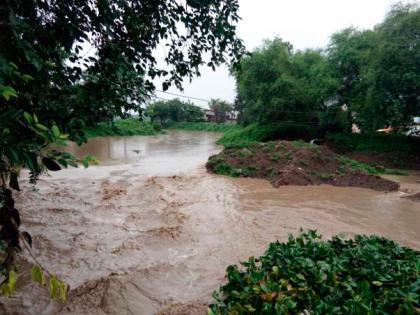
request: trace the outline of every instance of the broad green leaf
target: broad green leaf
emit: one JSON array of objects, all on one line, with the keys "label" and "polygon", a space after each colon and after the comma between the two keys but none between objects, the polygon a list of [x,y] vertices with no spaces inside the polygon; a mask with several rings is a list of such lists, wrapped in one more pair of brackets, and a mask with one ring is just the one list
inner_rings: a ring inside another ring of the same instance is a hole
[{"label": "broad green leaf", "polygon": [[24,117],[29,124],[32,124],[34,122],[33,119],[32,115],[28,114],[30,113],[24,112]]},{"label": "broad green leaf", "polygon": [[49,295],[51,299],[52,299],[56,298],[60,296],[60,284],[58,279],[54,275],[50,275],[49,282]]},{"label": "broad green leaf", "polygon": [[17,278],[16,272],[12,270],[13,271],[9,271],[7,280],[1,284],[0,289],[3,295],[8,296],[10,296],[14,291]]},{"label": "broad green leaf", "polygon": [[51,128],[52,131],[54,136],[57,138],[60,136],[60,132],[59,128],[55,125],[54,124]]},{"label": "broad green leaf", "polygon": [[45,126],[39,123],[35,123],[37,124],[35,126],[39,129],[43,131],[48,131],[48,128]]},{"label": "broad green leaf", "polygon": [[41,267],[37,265],[36,265],[32,267],[31,272],[31,276],[32,280],[38,283],[43,286],[44,284],[45,286],[45,278],[44,273]]},{"label": "broad green leaf", "polygon": [[8,86],[0,86],[0,92],[5,100],[7,101],[12,97],[17,97],[17,92],[12,87]]}]

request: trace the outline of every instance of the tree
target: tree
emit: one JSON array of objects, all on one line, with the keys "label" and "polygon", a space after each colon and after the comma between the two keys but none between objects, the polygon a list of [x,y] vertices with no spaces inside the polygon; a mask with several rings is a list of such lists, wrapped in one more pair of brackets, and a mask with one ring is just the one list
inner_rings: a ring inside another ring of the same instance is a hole
[{"label": "tree", "polygon": [[[8,185],[18,190],[17,178],[21,168],[28,167],[33,183],[44,170],[57,170],[68,165],[77,165],[73,157],[51,150],[50,143],[67,140],[86,141],[84,129],[86,125],[117,116],[125,117],[128,111],[141,111],[141,105],[154,91],[153,79],[160,76],[163,80],[162,87],[165,91],[172,83],[180,89],[184,78],[191,78],[199,74],[199,66],[207,65],[213,68],[222,63],[236,64],[245,48],[235,34],[238,17],[238,0],[188,0],[184,2],[164,0],[109,0],[87,1],[78,0],[60,1],[33,1],[5,0],[0,3],[0,164],[1,185],[0,198],[1,251],[6,251],[7,257],[0,269],[0,275],[4,285],[9,289],[13,279],[9,266],[14,250],[20,248],[18,216]],[[165,65],[159,67],[154,52],[160,43],[166,46]]]},{"label": "tree", "polygon": [[277,38],[271,41],[265,41],[263,46],[242,59],[240,70],[235,72],[238,89],[238,98],[243,104],[243,119],[247,122],[257,122],[263,124],[273,122],[285,122],[315,124],[319,121],[318,112],[324,108],[329,100],[334,97],[337,83],[330,73],[325,55],[321,51],[315,50],[310,50],[294,52],[291,44]]},{"label": "tree", "polygon": [[172,122],[196,122],[203,121],[203,112],[200,107],[196,106],[189,102],[185,102],[175,98],[175,99],[163,101],[163,100],[156,101],[148,105],[146,111],[151,120],[155,122],[158,121],[160,125],[164,126],[169,124]]},{"label": "tree", "polygon": [[379,39],[376,48],[374,63],[374,69],[372,72],[372,85],[366,107],[372,108],[362,108],[370,114],[368,115],[361,111],[361,115],[365,120],[366,125],[372,117],[371,113],[380,114],[383,124],[402,128],[413,123],[413,116],[420,116],[420,6],[417,4],[395,4],[388,14],[384,22],[377,26],[376,30]]},{"label": "tree", "polygon": [[420,114],[420,102],[419,98],[420,84],[420,39],[418,30],[420,29],[420,10],[418,4],[400,4],[393,6],[384,21],[372,30],[360,31],[353,28],[346,29],[333,35],[328,50],[329,62],[340,84],[337,91],[340,103],[347,105],[355,120],[363,132],[371,132],[386,126],[404,127],[412,123],[413,117]]},{"label": "tree", "polygon": [[229,103],[225,101],[218,99],[211,99],[209,105],[210,109],[213,111],[214,115],[215,122],[219,123],[224,122],[228,119],[229,114],[233,111],[233,106]]},{"label": "tree", "polygon": [[[377,35],[374,31],[369,30],[365,31],[360,31],[352,27],[343,30],[332,35],[330,43],[328,47],[328,60],[332,71],[339,84],[337,88],[337,100],[338,104],[347,106],[349,115],[348,119],[350,123],[354,120],[350,113],[357,113],[366,103],[372,82],[371,81],[372,63],[375,57],[375,49],[378,40]],[[363,124],[361,115],[357,115],[355,119],[358,124]]]}]

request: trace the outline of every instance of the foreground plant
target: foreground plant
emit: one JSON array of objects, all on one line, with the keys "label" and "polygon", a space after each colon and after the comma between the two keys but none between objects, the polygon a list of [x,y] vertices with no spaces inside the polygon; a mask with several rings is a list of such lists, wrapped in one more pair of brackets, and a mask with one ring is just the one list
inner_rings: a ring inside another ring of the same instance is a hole
[{"label": "foreground plant", "polygon": [[[67,135],[61,133],[56,125],[48,127],[40,123],[37,116],[18,109],[10,109],[0,113],[0,124],[2,128],[0,132],[0,294],[9,296],[13,293],[17,279],[15,259],[16,253],[26,249],[33,260],[34,266],[31,272],[33,280],[48,287],[50,298],[59,298],[64,301],[68,286],[40,264],[31,252],[32,239],[29,233],[20,229],[21,220],[19,210],[16,208],[11,189],[18,191],[20,190],[18,179],[21,169],[25,168],[29,170],[29,181],[34,185],[41,174],[48,171],[57,171],[64,167],[72,166],[77,167],[79,162],[86,167],[91,162],[96,162],[92,156],[87,156],[80,161],[68,153],[59,151],[51,148],[51,145],[59,146],[66,143]],[[15,132],[18,126],[20,132]],[[4,92],[1,96],[5,97]]]},{"label": "foreground plant", "polygon": [[382,237],[357,235],[352,240],[335,237],[327,241],[322,241],[320,235],[315,231],[309,231],[296,237],[290,236],[286,243],[272,242],[264,255],[258,258],[251,257],[248,261],[241,263],[242,267],[234,265],[227,268],[227,283],[221,287],[219,292],[214,292],[215,304],[209,305],[208,314],[353,314],[420,314],[420,252],[399,245]]}]

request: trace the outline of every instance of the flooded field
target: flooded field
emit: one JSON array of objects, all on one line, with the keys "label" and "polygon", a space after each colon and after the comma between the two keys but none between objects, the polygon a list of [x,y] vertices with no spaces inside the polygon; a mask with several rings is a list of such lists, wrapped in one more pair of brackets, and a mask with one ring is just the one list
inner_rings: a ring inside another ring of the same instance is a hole
[{"label": "flooded field", "polygon": [[244,178],[231,178],[208,174],[203,167],[209,155],[217,153],[221,148],[214,144],[219,134],[202,132],[171,131],[164,135],[144,137],[115,137],[93,139],[85,146],[68,148],[77,155],[93,154],[101,161],[101,165],[83,169],[69,169],[42,177],[35,190],[25,182],[17,199],[24,226],[34,237],[34,254],[44,266],[71,285],[67,303],[49,302],[47,292],[28,280],[28,267],[22,258],[21,276],[17,294],[8,300],[2,297],[0,311],[21,314],[206,314],[205,304],[211,301],[211,294],[223,282],[226,267],[252,255],[261,255],[270,241],[284,240],[289,233],[297,233],[300,228],[319,230],[326,238],[339,233],[350,235],[357,233],[384,235],[405,245],[420,249],[420,204],[400,197],[420,191],[419,172],[408,176],[391,178],[401,182],[400,192],[384,193],[366,189],[328,186],[285,186],[274,189],[268,181]]}]

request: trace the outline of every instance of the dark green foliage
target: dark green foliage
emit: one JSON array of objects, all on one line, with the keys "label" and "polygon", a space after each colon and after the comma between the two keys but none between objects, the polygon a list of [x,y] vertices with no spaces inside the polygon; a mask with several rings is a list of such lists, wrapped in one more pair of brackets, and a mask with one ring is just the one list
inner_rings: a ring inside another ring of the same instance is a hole
[{"label": "dark green foliage", "polygon": [[[0,289],[3,291],[9,286],[11,274],[14,278],[14,273],[10,273],[10,265],[12,265],[14,261],[14,252],[22,250],[20,236],[24,238],[29,246],[32,246],[32,239],[29,233],[20,231],[19,227],[21,223],[19,211],[15,208],[15,204],[11,190],[0,186],[0,254],[1,258],[0,265],[0,274],[1,278]],[[14,283],[12,285],[9,291],[13,291]]]},{"label": "dark green foliage", "polygon": [[241,121],[248,123],[256,122],[260,124],[265,124],[278,121],[283,122],[295,122],[313,125],[319,123],[318,112],[324,109],[328,102],[333,98],[337,83],[332,76],[328,68],[327,59],[321,51],[309,50],[302,52],[295,52],[290,44],[277,38],[271,41],[265,41],[264,46],[242,59],[240,70],[235,72],[238,95],[236,105],[241,112]]},{"label": "dark green foliage", "polygon": [[350,132],[353,123],[357,124],[362,131],[368,133],[384,127],[391,126],[403,131],[413,125],[413,117],[420,116],[420,37],[418,33],[420,26],[420,11],[418,3],[400,4],[392,6],[384,21],[371,30],[359,30],[353,27],[347,28],[332,35],[329,46],[324,50],[315,50],[295,51],[291,44],[278,38],[264,42],[263,46],[242,59],[240,70],[234,71],[237,87],[235,106],[239,112],[240,123],[255,123],[266,124],[274,121],[300,123],[319,129],[321,133]]},{"label": "dark green foliage", "polygon": [[[130,110],[141,111],[141,105],[154,91],[153,79],[161,77],[164,91],[173,84],[180,88],[184,77],[191,78],[199,74],[198,66],[207,65],[213,68],[223,63],[236,63],[245,48],[235,34],[238,17],[238,1],[195,1],[188,4],[165,0],[125,1],[116,0],[91,2],[74,0],[68,1],[27,1],[5,0],[0,7],[0,93],[5,97],[0,100],[0,109],[19,108],[31,113],[35,113],[44,124],[49,125],[54,122],[72,138],[84,140],[82,131],[85,126],[117,116],[125,118]],[[165,65],[157,65],[154,52],[163,41],[166,45]]]},{"label": "dark green foliage", "polygon": [[171,99],[173,100],[161,101],[156,101],[148,105],[146,113],[150,118],[153,123],[159,124],[162,126],[168,126],[174,123],[179,122],[200,122],[204,121],[204,112],[200,107],[196,106],[189,102],[185,102],[178,99]]},{"label": "dark green foliage", "polygon": [[227,283],[221,287],[220,293],[214,293],[215,303],[209,307],[209,314],[370,314],[415,314],[419,312],[420,304],[420,252],[399,245],[382,237],[357,235],[352,240],[335,237],[327,241],[322,241],[320,235],[313,231],[309,231],[296,237],[290,236],[286,243],[272,242],[264,255],[258,258],[251,257],[248,261],[242,263],[242,268],[235,265],[227,267]]},{"label": "dark green foliage", "polygon": [[350,151],[364,151],[387,152],[392,152],[406,154],[420,154],[420,138],[406,136],[398,134],[332,134],[327,136],[327,141],[339,151],[343,152]]}]

